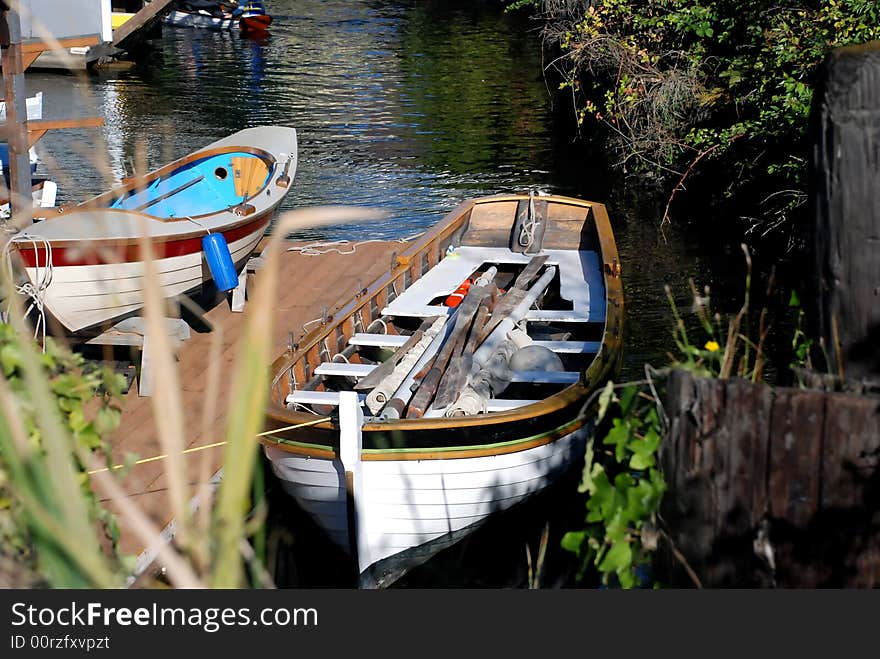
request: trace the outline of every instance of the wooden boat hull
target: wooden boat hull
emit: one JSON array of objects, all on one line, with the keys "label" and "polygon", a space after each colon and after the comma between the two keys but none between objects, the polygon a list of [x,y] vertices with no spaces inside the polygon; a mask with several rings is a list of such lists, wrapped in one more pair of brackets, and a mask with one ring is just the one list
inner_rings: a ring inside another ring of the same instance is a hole
[{"label": "wooden boat hull", "polygon": [[[208,233],[223,234],[236,269],[239,273],[266,231],[273,216],[288,191],[296,171],[297,135],[293,128],[263,127],[248,129],[218,141],[201,150],[72,209],[60,209],[11,239],[10,245],[17,250],[22,269],[34,287],[50,282],[41,292],[45,309],[71,333],[87,331],[133,314],[143,306],[143,286],[144,260],[141,235],[149,236],[163,294],[167,299],[196,291],[212,278],[202,250],[202,238]],[[246,203],[226,207],[223,193]],[[235,164],[214,168],[215,162]],[[210,186],[202,191],[193,182]]]},{"label": "wooden boat hull", "polygon": [[[88,265],[53,265],[52,281],[44,297],[45,306],[55,319],[71,331],[77,331],[119,320],[142,309],[144,297],[144,261]],[[164,296],[170,298],[195,292],[212,279],[204,254],[198,246],[192,246],[193,251],[179,256],[157,259],[155,265]],[[236,271],[240,273],[268,227],[270,217],[266,214],[256,219],[243,237],[227,241]],[[29,267],[25,271],[32,282],[39,282],[41,274],[39,267]]]},{"label": "wooden boat hull", "polygon": [[[394,259],[389,271],[336,311],[325,325],[304,337],[273,364],[272,394],[261,439],[266,455],[285,489],[357,563],[363,585],[384,586],[472,530],[494,512],[504,510],[546,488],[567,468],[579,462],[592,423],[591,414],[599,387],[620,368],[623,306],[619,259],[605,208],[600,204],[563,197],[508,195],[466,201]],[[436,289],[427,284],[430,274],[445,268],[470,274],[477,262],[513,268],[510,278],[533,256],[512,252],[508,245],[517,232],[525,207],[541,206],[548,224],[540,251],[558,271],[554,294],[562,309],[537,309],[525,322],[556,332],[560,323],[578,335],[558,342],[544,341],[562,351],[580,349],[586,354],[569,354],[565,373],[541,373],[542,381],[523,381],[519,391],[550,391],[532,400],[489,400],[484,413],[450,417],[428,411],[416,418],[366,416],[354,451],[340,421],[344,410],[313,405],[312,412],[298,410],[310,393],[325,401],[334,398],[342,373],[368,372],[373,366],[350,347],[388,334],[371,334],[367,328],[384,326],[409,313],[419,319],[445,313],[435,301],[454,291],[463,276],[454,274]],[[471,244],[487,256],[469,265],[467,261]]]},{"label": "wooden boat hull", "polygon": [[[582,427],[546,443],[517,452],[446,460],[366,460],[362,463],[361,478],[357,494],[358,558],[361,568],[360,583],[361,587],[381,587],[389,584],[411,569],[474,530],[491,515],[504,511],[545,489],[583,456],[588,427]],[[340,460],[300,456],[268,446],[266,454],[283,487],[342,550],[349,551],[351,544],[345,470]]]}]

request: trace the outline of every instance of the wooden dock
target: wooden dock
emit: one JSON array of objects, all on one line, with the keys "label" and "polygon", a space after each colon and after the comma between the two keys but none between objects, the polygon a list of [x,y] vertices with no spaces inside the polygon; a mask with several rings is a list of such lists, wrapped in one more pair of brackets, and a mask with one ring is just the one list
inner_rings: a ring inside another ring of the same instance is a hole
[{"label": "wooden dock", "polygon": [[[391,265],[392,252],[402,250],[400,241],[343,244],[335,251],[310,257],[297,251],[287,251],[282,257],[273,354],[281,354],[288,344],[290,332],[296,341],[304,334],[303,324],[321,317],[323,311],[331,313],[351,297],[356,288],[366,286]],[[227,300],[207,312],[206,317],[215,328],[212,332],[192,332],[191,338],[182,343],[178,353],[178,364],[189,449],[223,441],[231,378],[247,312],[233,313]],[[137,386],[133,385],[123,401],[123,413],[120,428],[110,439],[115,463],[122,463],[128,453],[143,458],[161,455],[162,451],[157,434],[152,398],[138,396]],[[161,529],[171,521],[163,459],[132,466],[123,483],[124,489]],[[202,422],[210,354],[213,340],[222,333],[219,392],[212,417],[204,429]],[[193,496],[199,483],[199,474],[216,475],[221,466],[222,446],[187,454],[186,463]],[[137,555],[145,548],[120,518],[122,552]],[[290,243],[290,247],[301,246],[305,243]],[[250,277],[259,278],[259,270]],[[355,253],[339,254],[352,249]]]}]

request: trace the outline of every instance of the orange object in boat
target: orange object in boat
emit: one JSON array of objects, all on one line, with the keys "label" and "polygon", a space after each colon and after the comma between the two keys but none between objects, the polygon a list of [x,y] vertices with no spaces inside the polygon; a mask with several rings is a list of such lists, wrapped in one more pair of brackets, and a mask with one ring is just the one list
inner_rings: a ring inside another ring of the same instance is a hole
[{"label": "orange object in boat", "polygon": [[449,307],[457,307],[467,294],[468,291],[472,284],[471,279],[466,279],[457,289],[446,298],[444,304]]}]

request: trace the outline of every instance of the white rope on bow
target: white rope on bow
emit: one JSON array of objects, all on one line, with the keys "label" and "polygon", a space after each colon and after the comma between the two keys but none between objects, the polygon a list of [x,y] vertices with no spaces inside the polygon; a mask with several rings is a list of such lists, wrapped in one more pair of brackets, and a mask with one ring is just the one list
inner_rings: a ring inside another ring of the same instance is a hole
[{"label": "white rope on bow", "polygon": [[[41,348],[45,351],[46,340],[45,293],[52,281],[54,274],[51,243],[44,237],[22,233],[13,241],[9,241],[4,248],[3,257],[4,266],[10,282],[14,281],[14,275],[11,257],[11,252],[14,247],[12,242],[30,242],[35,255],[34,275],[33,280],[26,281],[16,286],[15,290],[17,294],[28,297],[31,301],[24,313],[25,320],[35,309],[38,314],[34,329],[34,339],[41,338]],[[40,265],[40,250],[44,250],[46,257],[45,263]],[[11,310],[8,304],[4,313],[7,319]]]}]

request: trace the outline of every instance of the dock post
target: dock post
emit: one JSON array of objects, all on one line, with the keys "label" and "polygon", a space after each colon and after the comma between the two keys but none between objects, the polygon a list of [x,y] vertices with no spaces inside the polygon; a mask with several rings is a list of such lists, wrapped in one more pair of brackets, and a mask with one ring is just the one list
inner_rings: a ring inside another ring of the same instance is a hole
[{"label": "dock post", "polygon": [[12,221],[19,229],[32,223],[32,189],[30,166],[28,155],[28,138],[26,96],[22,50],[22,37],[20,17],[16,9],[9,9],[3,13],[8,32],[8,43],[2,43],[2,63],[6,104],[6,121],[9,156],[9,196]]},{"label": "dock post", "polygon": [[353,562],[357,569],[356,578],[369,565],[368,556],[368,549],[361,535],[360,521],[362,521],[361,510],[363,502],[363,495],[361,491],[363,480],[361,465],[361,454],[363,446],[362,433],[364,417],[357,392],[353,391],[340,392],[339,418],[340,438],[339,453],[345,475],[346,503],[350,552]]},{"label": "dock post", "polygon": [[880,193],[877,188],[880,172],[877,145],[880,141],[880,40],[863,45],[840,48],[831,53],[824,66],[822,83],[817,91],[813,119],[813,183],[811,193],[814,217],[817,285],[814,335],[824,340],[831,362],[828,366],[840,377],[850,381],[880,376]]}]

